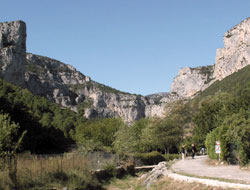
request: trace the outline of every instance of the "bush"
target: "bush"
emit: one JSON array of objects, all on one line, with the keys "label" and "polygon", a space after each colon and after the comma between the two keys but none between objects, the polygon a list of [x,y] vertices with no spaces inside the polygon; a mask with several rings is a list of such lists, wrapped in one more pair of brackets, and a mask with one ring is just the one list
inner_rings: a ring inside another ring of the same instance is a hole
[{"label": "bush", "polygon": [[117,173],[116,168],[114,165],[109,164],[105,166],[103,170],[97,171],[96,170],[95,175],[100,182],[106,182],[110,180],[111,178],[115,177]]},{"label": "bush", "polygon": [[209,157],[217,160],[218,156],[215,152],[215,141],[219,139],[221,146],[221,159],[222,159],[232,164],[236,164],[238,163],[241,165],[247,165],[250,161],[250,152],[249,148],[250,144],[250,120],[248,117],[250,113],[246,112],[247,113],[240,113],[234,114],[224,120],[223,124],[215,129],[207,135],[206,142],[207,152]]},{"label": "bush", "polygon": [[49,179],[51,182],[64,183],[67,181],[68,181],[69,178],[65,172],[58,170],[56,170],[58,171],[50,172],[47,174]]},{"label": "bush", "polygon": [[128,164],[125,168],[126,174],[133,176],[135,176],[135,168],[133,164]]},{"label": "bush", "polygon": [[211,132],[207,134],[206,140],[205,143],[207,151],[208,156],[212,159],[217,159],[217,155],[215,151],[215,141],[220,139],[218,139],[218,134],[219,128],[214,129],[212,132]]},{"label": "bush", "polygon": [[70,174],[69,176],[68,185],[69,189],[82,190],[101,190],[103,189],[101,185],[98,181],[96,177],[89,172],[83,173],[75,172],[77,173]]},{"label": "bush", "polygon": [[143,165],[155,165],[162,161],[166,160],[165,159],[162,155],[162,154],[156,151],[152,151],[154,152],[144,153],[136,153],[134,156],[135,160],[139,160],[141,161]]},{"label": "bush", "polygon": [[167,162],[171,161],[175,159],[179,159],[180,157],[180,155],[178,154],[168,154],[164,155],[164,157],[166,162]]},{"label": "bush", "polygon": [[250,113],[246,113],[246,115],[244,114],[236,114],[232,116],[233,120],[231,124],[228,128],[226,135],[229,148],[230,152],[230,157],[234,158],[235,157],[240,165],[247,165],[250,161],[250,148],[249,150],[250,144],[250,120],[248,117]]}]

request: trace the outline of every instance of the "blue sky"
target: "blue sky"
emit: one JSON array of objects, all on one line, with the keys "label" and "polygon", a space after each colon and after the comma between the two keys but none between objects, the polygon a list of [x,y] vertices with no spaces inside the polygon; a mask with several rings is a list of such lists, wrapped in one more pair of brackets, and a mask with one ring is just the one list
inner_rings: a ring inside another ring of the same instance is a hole
[{"label": "blue sky", "polygon": [[181,67],[194,67],[214,64],[217,48],[223,47],[223,36],[225,32],[246,18],[250,16],[250,0],[244,0],[121,0],[41,0],[1,0],[0,22],[22,20],[27,23],[27,51],[32,53],[50,57],[71,65],[84,74],[90,76],[93,80],[123,91],[145,95],[160,92],[170,92],[171,83]]}]

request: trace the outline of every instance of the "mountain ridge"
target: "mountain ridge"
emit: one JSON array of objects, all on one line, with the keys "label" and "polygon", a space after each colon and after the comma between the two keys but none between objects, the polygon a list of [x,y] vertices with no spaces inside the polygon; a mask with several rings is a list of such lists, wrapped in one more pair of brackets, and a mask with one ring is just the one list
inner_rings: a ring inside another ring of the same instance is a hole
[{"label": "mountain ridge", "polygon": [[170,93],[157,93],[146,96],[138,95],[122,92],[113,88],[94,81],[90,77],[85,75],[78,71],[72,66],[51,58],[26,52],[26,26],[23,21],[19,21],[0,23],[0,77],[7,81],[28,89],[34,94],[43,96],[63,107],[67,107],[76,112],[81,111],[86,118],[99,117],[121,117],[127,122],[133,122],[145,117],[164,117],[168,104],[179,99],[187,99],[192,98],[199,92],[207,88],[217,80],[221,80],[227,76],[250,64],[250,19],[248,18],[225,33],[224,38],[225,47],[217,50],[216,61],[214,65],[192,68],[186,67],[180,69],[178,75],[174,78]]}]

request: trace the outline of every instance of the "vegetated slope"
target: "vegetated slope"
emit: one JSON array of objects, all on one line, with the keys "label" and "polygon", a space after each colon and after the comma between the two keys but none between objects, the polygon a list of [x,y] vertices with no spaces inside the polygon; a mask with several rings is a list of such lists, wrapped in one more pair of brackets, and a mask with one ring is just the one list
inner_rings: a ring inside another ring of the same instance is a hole
[{"label": "vegetated slope", "polygon": [[247,66],[242,69],[228,76],[221,81],[217,81],[214,83],[209,87],[203,91],[199,93],[195,99],[200,99],[200,100],[208,96],[211,96],[217,94],[215,93],[224,92],[231,94],[235,94],[238,91],[246,89],[250,87],[250,66]]},{"label": "vegetated slope", "polygon": [[188,98],[193,96],[196,93],[204,90],[216,81],[221,80],[250,64],[250,18],[247,18],[240,23],[224,34],[223,40],[224,42],[224,47],[217,49],[216,54],[215,60],[215,64],[210,66],[191,68],[186,67],[179,70],[178,76],[175,77],[172,85],[171,92],[176,92],[179,96]]},{"label": "vegetated slope", "polygon": [[23,150],[29,151],[33,153],[44,153],[59,152],[67,150],[68,147],[74,143],[71,137],[70,133],[72,133],[74,129],[75,123],[78,119],[76,114],[68,109],[62,109],[57,105],[48,101],[46,98],[33,95],[32,93],[27,90],[13,85],[5,81],[0,78],[0,113],[7,113],[11,118],[14,122],[19,123],[20,127],[20,133],[25,130],[27,130],[27,134],[25,136],[23,146]]},{"label": "vegetated slope", "polygon": [[[240,96],[241,92],[245,90],[250,89],[250,66],[247,66],[242,69],[228,76],[220,81],[218,80],[206,89],[204,91],[198,92],[194,98],[187,101],[187,106],[189,111],[189,115],[193,119],[187,122],[185,130],[185,136],[190,136],[194,135],[194,128],[198,125],[194,121],[196,117],[206,105],[206,104],[214,104],[214,108],[212,105],[208,106],[206,111],[203,110],[204,114],[204,117],[211,117],[212,122],[212,116],[223,103],[228,100],[230,96],[232,102],[234,98]],[[211,124],[210,122],[207,123],[208,127],[212,127],[214,120]],[[206,137],[206,132],[202,136]],[[205,122],[205,118],[201,119]],[[205,123],[203,123],[203,127],[205,127]],[[212,102],[213,99],[213,103]]]},{"label": "vegetated slope", "polygon": [[218,156],[214,150],[215,141],[220,141],[221,147],[221,159],[231,163],[238,163],[241,165],[249,164],[250,160],[250,153],[249,149],[250,141],[250,130],[249,126],[250,120],[250,72],[250,65],[244,68],[220,81],[216,82],[207,89],[201,93],[188,104],[195,105],[196,111],[193,117],[194,128],[193,133],[193,141],[200,147],[206,145],[208,154],[210,158],[217,158]]}]

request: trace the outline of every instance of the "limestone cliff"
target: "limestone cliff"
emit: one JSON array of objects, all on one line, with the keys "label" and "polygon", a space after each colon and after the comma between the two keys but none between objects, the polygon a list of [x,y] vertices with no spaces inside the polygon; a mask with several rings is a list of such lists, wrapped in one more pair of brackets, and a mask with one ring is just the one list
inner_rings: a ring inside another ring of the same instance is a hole
[{"label": "limestone cliff", "polygon": [[26,55],[26,26],[24,22],[20,21],[16,21],[14,22],[10,22],[0,23],[0,77],[6,80],[15,84],[23,87],[24,85],[24,78]]},{"label": "limestone cliff", "polygon": [[165,107],[164,101],[159,101],[160,98],[154,99],[122,92],[91,80],[90,77],[83,75],[74,68],[59,61],[45,57],[26,53],[26,24],[22,21],[10,22],[0,23],[0,77],[7,81],[28,89],[34,94],[47,97],[51,101],[57,103],[63,107],[67,107],[77,112],[83,113],[87,118],[94,117],[120,117],[128,122],[132,122],[143,117],[154,115],[162,115]]},{"label": "limestone cliff", "polygon": [[178,96],[174,94],[159,94],[147,97],[125,93],[104,85],[91,80],[90,77],[84,75],[71,66],[50,58],[29,53],[26,53],[26,27],[24,22],[20,21],[0,23],[0,77],[7,81],[28,89],[34,94],[43,96],[60,105],[81,113],[87,118],[98,117],[120,117],[129,123],[144,117],[159,116],[164,116],[166,104],[178,98]]},{"label": "limestone cliff", "polygon": [[205,89],[217,80],[221,80],[235,72],[250,64],[250,18],[247,18],[239,24],[232,28],[232,29],[225,33],[224,38],[224,43],[225,47],[218,49],[216,53],[215,64],[210,66],[193,68],[183,68],[179,70],[179,74],[174,80],[172,84],[171,92],[176,93],[181,97],[188,98],[194,96],[196,93]]},{"label": "limestone cliff", "polygon": [[77,112],[84,110],[84,114],[86,118],[99,117],[120,117],[129,123],[144,117],[157,116],[163,116],[165,112],[165,108],[166,104],[178,98],[177,96],[168,94],[160,95],[161,94],[146,97],[122,92],[91,80],[90,77],[85,76],[69,65],[67,65],[56,60],[41,56],[35,55],[28,53],[27,58],[26,72],[25,74],[26,86],[32,93],[46,97],[50,100],[59,104],[64,107],[68,107]]},{"label": "limestone cliff", "polygon": [[232,29],[225,33],[224,38],[224,43],[225,47],[223,48],[218,49],[216,53],[216,61],[214,75],[213,77],[217,80],[221,80],[227,76],[241,69],[247,65],[250,64],[250,18],[247,18],[238,25],[232,28]]},{"label": "limestone cliff", "polygon": [[15,84],[26,88],[35,94],[44,96],[63,107],[67,107],[77,112],[83,113],[87,118],[94,117],[120,117],[128,122],[132,122],[141,118],[156,116],[162,117],[165,113],[167,104],[180,98],[188,98],[193,96],[198,92],[205,89],[215,81],[220,80],[244,67],[250,63],[250,17],[238,25],[233,28],[224,35],[224,39],[225,47],[217,50],[216,61],[215,65],[195,68],[182,68],[172,84],[171,93],[160,93],[147,96],[136,95],[122,92],[91,80],[91,78],[84,75],[71,66],[47,57],[26,53],[26,27],[24,22],[20,21],[0,23],[0,77]]},{"label": "limestone cliff", "polygon": [[206,88],[210,85],[213,79],[214,66],[206,66],[202,67],[192,68],[187,67],[180,69],[178,75],[174,79],[172,84],[171,91],[172,93],[176,93],[180,96],[186,98],[191,97],[197,93],[198,92],[205,89]]}]

